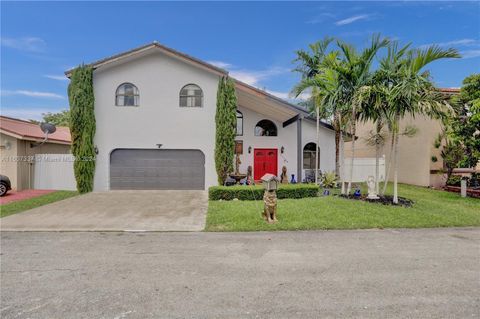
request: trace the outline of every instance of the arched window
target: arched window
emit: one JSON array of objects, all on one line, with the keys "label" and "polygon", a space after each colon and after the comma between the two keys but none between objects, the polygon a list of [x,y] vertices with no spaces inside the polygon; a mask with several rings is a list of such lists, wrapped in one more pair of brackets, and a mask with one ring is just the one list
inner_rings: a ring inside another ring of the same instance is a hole
[{"label": "arched window", "polygon": [[242,136],[243,134],[243,114],[239,111],[237,109],[236,114],[236,135],[238,136]]},{"label": "arched window", "polygon": [[[316,166],[315,167],[316,155],[316,143],[311,142],[306,144],[303,149],[303,169],[311,169],[315,170]],[[320,149],[319,147],[318,152],[319,156],[318,163],[318,167],[320,170]]]},{"label": "arched window", "polygon": [[116,98],[115,105],[118,106],[138,106],[139,104],[139,92],[137,87],[131,83],[123,83],[117,88],[116,93]]},{"label": "arched window", "polygon": [[194,84],[189,84],[185,86],[180,90],[180,107],[202,107],[203,105],[203,93],[202,89],[198,86]]},{"label": "arched window", "polygon": [[268,120],[261,120],[256,124],[255,129],[255,136],[277,136],[277,129],[275,125],[272,121]]}]

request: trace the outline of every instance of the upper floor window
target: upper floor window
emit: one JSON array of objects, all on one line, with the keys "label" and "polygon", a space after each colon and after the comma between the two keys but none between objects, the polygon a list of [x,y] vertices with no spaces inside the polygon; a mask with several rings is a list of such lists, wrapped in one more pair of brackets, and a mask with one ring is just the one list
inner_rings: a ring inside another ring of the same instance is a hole
[{"label": "upper floor window", "polygon": [[242,136],[243,134],[243,114],[239,111],[237,109],[236,114],[236,135],[238,136]]},{"label": "upper floor window", "polygon": [[194,84],[188,84],[181,89],[180,94],[180,107],[202,107],[203,105],[203,93],[202,89],[198,86]]},{"label": "upper floor window", "polygon": [[139,104],[139,93],[138,88],[134,85],[130,83],[123,83],[117,88],[116,93],[116,100],[115,105],[118,106],[138,106]]},{"label": "upper floor window", "polygon": [[269,120],[260,120],[255,127],[255,136],[277,136],[277,128],[273,122]]}]

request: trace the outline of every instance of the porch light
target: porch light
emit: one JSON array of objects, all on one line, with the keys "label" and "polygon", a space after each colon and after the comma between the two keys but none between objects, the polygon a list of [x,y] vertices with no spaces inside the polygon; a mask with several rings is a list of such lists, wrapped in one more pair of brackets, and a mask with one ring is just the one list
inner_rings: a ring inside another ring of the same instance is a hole
[{"label": "porch light", "polygon": [[252,148],[250,145],[248,148],[248,153],[250,154],[252,150]]},{"label": "porch light", "polygon": [[283,145],[281,148],[281,154],[283,154],[285,149]]}]

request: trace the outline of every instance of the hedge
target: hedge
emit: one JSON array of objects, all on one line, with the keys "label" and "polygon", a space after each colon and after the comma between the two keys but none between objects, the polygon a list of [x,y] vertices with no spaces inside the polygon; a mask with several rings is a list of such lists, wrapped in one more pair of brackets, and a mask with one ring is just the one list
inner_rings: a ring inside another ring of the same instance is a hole
[{"label": "hedge", "polygon": [[[264,190],[263,186],[259,185],[251,186],[235,185],[237,186],[214,186],[209,188],[209,200],[232,200],[236,198],[240,200],[260,200],[263,198]],[[319,186],[314,184],[286,184],[284,185],[280,185],[277,191],[277,198],[281,199],[290,198],[299,199],[297,198],[314,197],[318,197]]]}]

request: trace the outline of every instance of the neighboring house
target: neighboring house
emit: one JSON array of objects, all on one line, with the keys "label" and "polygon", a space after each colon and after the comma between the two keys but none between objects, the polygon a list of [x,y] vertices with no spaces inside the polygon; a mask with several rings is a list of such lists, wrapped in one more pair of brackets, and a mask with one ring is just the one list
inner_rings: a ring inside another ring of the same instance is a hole
[{"label": "neighboring house", "polygon": [[12,184],[12,189],[20,190],[33,188],[34,183],[33,179],[34,175],[34,162],[36,154],[63,154],[70,153],[70,132],[68,127],[58,127],[55,133],[49,135],[47,142],[38,146],[34,146],[44,140],[45,135],[37,124],[22,120],[3,116],[0,116],[0,144],[1,160],[0,173],[9,177]]},{"label": "neighboring house", "polygon": [[[445,184],[446,180],[442,170],[444,169],[443,161],[441,155],[441,146],[439,149],[434,147],[435,140],[442,131],[442,126],[441,121],[418,115],[414,117],[408,116],[400,122],[400,132],[408,125],[416,127],[418,131],[414,137],[408,137],[400,136],[398,148],[398,182],[422,186],[441,187]],[[355,158],[375,158],[375,147],[367,145],[365,138],[376,130],[372,122],[357,123],[357,133],[358,139],[355,146]],[[390,138],[388,137],[380,154],[385,157],[387,163],[390,159]],[[459,89],[445,88],[440,89],[447,97],[459,93]],[[351,143],[345,143],[345,158],[351,157]],[[393,166],[390,171],[389,180],[393,182]]]},{"label": "neighboring house", "polygon": [[[94,69],[93,78],[95,102],[96,132],[94,142],[98,151],[93,189],[98,192],[113,189],[203,189],[218,184],[214,159],[216,98],[219,79],[227,75],[227,71],[154,42],[144,46],[90,64]],[[237,122],[237,148],[241,155],[240,171],[246,174],[248,166],[252,166],[254,178],[259,179],[265,172],[280,176],[282,167],[286,165],[289,176],[294,173],[296,180],[302,180],[307,170],[315,167],[312,149],[315,150],[315,122],[305,110],[258,89],[236,80],[236,92],[238,101]],[[335,148],[333,127],[322,122],[320,129],[320,169],[324,171],[335,170]],[[67,77],[71,75],[71,70],[66,72]]]}]

